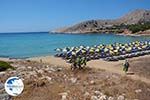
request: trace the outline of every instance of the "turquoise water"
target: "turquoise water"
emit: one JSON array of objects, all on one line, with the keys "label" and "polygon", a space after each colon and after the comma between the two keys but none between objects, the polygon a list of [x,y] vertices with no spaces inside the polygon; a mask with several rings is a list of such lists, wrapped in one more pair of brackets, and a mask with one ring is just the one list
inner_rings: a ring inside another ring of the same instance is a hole
[{"label": "turquoise water", "polygon": [[146,40],[150,40],[150,37],[147,36],[143,37],[145,36],[140,37],[122,36],[111,34],[71,34],[50,34],[47,32],[43,32],[38,33],[0,33],[0,56],[2,57],[21,58],[32,57],[37,56],[54,55],[55,53],[54,49],[57,48],[62,48],[68,46],[78,46],[82,45],[89,46],[99,44],[108,44],[117,42],[124,43],[138,40],[142,41]]}]

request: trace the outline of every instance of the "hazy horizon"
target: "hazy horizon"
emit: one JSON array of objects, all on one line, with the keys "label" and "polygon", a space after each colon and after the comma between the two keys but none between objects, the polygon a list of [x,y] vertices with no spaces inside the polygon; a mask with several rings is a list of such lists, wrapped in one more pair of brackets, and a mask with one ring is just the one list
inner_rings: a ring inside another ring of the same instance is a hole
[{"label": "hazy horizon", "polygon": [[85,0],[62,0],[64,1],[56,0],[46,0],[42,1],[32,0],[23,0],[25,1],[15,0],[11,1],[7,0],[0,1],[0,13],[1,11],[0,20],[1,24],[0,25],[0,33],[21,32],[47,32],[50,30],[57,29],[57,28],[75,24],[82,21],[94,19],[115,19],[120,17],[127,13],[136,9],[145,9],[149,10],[150,8],[150,1],[148,0],[128,0],[124,1],[104,0],[100,0],[102,1],[96,0],[89,1]]}]

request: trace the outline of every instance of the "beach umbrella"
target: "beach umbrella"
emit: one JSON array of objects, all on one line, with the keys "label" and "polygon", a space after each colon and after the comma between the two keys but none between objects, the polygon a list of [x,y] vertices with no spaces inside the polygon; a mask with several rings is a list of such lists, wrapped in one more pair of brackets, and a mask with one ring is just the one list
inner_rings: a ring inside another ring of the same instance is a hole
[{"label": "beach umbrella", "polygon": [[140,47],[138,47],[138,50],[142,50],[142,48]]},{"label": "beach umbrella", "polygon": [[123,44],[118,45],[121,47]]},{"label": "beach umbrella", "polygon": [[56,47],[55,51],[59,52],[63,50],[61,48],[57,48]]},{"label": "beach umbrella", "polygon": [[135,43],[139,43],[139,41],[135,41]]},{"label": "beach umbrella", "polygon": [[99,49],[103,47],[104,46],[99,46],[101,45],[97,46],[98,49],[99,47]]},{"label": "beach umbrella", "polygon": [[86,46],[87,51],[90,47],[88,46]]},{"label": "beach umbrella", "polygon": [[116,49],[120,49],[119,45],[118,47],[117,45]]},{"label": "beach umbrella", "polygon": [[113,51],[116,53],[119,51],[117,49]]},{"label": "beach umbrella", "polygon": [[81,50],[81,51],[83,54],[86,53],[86,50]]},{"label": "beach umbrella", "polygon": [[94,45],[94,48],[98,47],[96,46],[98,45]]},{"label": "beach umbrella", "polygon": [[125,45],[123,45],[122,48],[125,48]]},{"label": "beach umbrella", "polygon": [[128,46],[127,42],[125,45],[126,46]]},{"label": "beach umbrella", "polygon": [[144,45],[143,44],[142,49],[145,49],[147,46],[148,45]]},{"label": "beach umbrella", "polygon": [[70,50],[71,51],[75,49],[75,47],[71,47]]},{"label": "beach umbrella", "polygon": [[76,55],[76,53],[75,52],[71,52],[72,55]]},{"label": "beach umbrella", "polygon": [[68,53],[67,51],[67,55],[69,58],[72,54],[72,52],[70,50]]},{"label": "beach umbrella", "polygon": [[100,49],[97,48],[95,51],[98,52],[100,52]]},{"label": "beach umbrella", "polygon": [[65,48],[61,51],[66,52],[67,52],[67,49]]},{"label": "beach umbrella", "polygon": [[108,49],[112,50],[115,48],[111,47]]},{"label": "beach umbrella", "polygon": [[89,51],[90,53],[94,53],[94,49],[91,48]]},{"label": "beach umbrella", "polygon": [[108,52],[109,50],[110,49],[106,48],[105,47],[104,52]]},{"label": "beach umbrella", "polygon": [[121,51],[121,54],[124,54],[122,55],[126,54],[126,51]]},{"label": "beach umbrella", "polygon": [[82,49],[80,49],[79,48],[78,53],[82,53]]},{"label": "beach umbrella", "polygon": [[85,47],[83,46],[78,47],[81,49]]}]

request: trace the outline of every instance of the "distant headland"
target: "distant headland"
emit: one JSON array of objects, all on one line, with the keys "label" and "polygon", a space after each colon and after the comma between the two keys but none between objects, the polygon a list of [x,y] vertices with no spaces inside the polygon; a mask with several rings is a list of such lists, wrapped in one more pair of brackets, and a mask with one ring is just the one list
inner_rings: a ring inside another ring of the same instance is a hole
[{"label": "distant headland", "polygon": [[121,34],[123,33],[129,35],[131,34],[150,35],[150,10],[137,9],[137,10],[132,11],[117,19],[113,19],[99,20],[90,20],[79,23],[72,26],[67,27],[63,28],[59,28],[53,31],[49,31],[51,32],[58,33],[116,33]]}]

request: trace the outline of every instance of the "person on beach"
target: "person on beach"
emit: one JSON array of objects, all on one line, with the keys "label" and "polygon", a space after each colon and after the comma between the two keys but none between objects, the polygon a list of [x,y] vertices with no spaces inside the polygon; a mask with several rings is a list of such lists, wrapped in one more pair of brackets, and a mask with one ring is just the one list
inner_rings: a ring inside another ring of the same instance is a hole
[{"label": "person on beach", "polygon": [[125,60],[125,63],[123,65],[123,70],[126,74],[128,72],[129,64],[128,60]]}]

